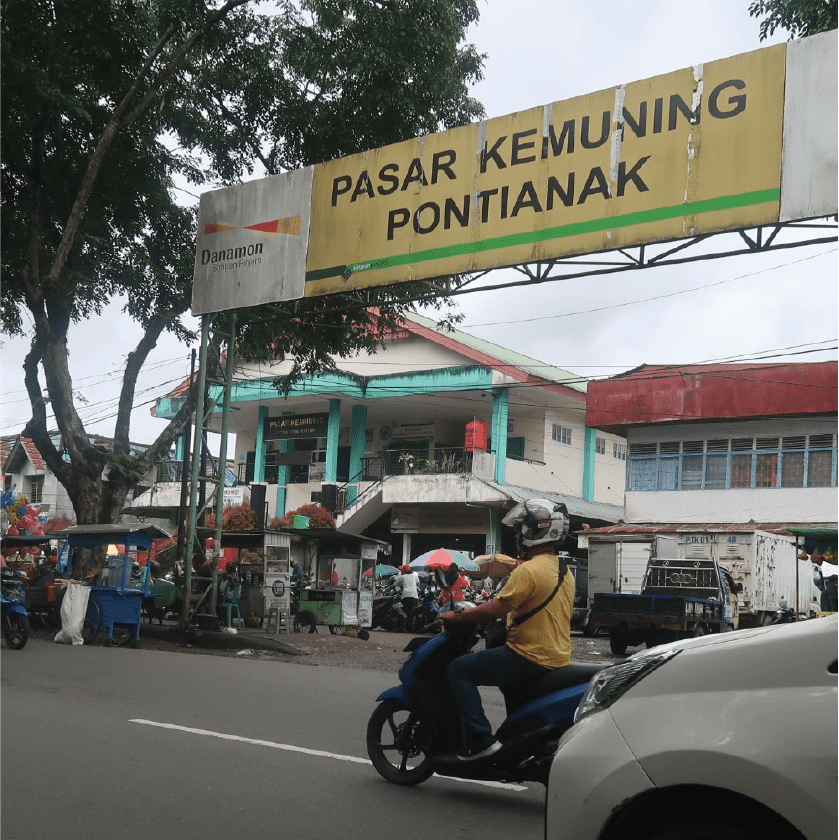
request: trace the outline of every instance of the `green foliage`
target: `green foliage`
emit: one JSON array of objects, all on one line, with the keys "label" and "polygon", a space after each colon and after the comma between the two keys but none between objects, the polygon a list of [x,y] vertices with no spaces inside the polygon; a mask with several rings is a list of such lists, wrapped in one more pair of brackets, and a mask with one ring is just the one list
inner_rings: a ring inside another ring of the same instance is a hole
[{"label": "green foliage", "polygon": [[779,28],[787,30],[793,38],[807,36],[837,28],[837,0],[753,0],[748,8],[751,17],[765,17],[760,23],[760,39],[764,40]]},{"label": "green foliage", "polygon": [[131,456],[120,453],[110,453],[108,457],[109,475],[109,481],[132,487],[139,483],[143,478],[144,474],[141,468],[138,467],[137,459]]},{"label": "green foliage", "polygon": [[[483,115],[482,106],[468,95],[468,86],[481,78],[483,57],[464,41],[466,30],[478,17],[477,0],[274,0],[273,4],[227,0],[207,4],[186,0],[6,0],[2,18],[2,165],[0,245],[0,329],[9,335],[31,334],[33,346],[24,370],[33,416],[25,429],[72,497],[79,522],[105,521],[114,516],[101,483],[101,469],[75,408],[67,351],[67,331],[118,297],[125,300],[125,313],[145,329],[143,340],[128,358],[114,436],[114,451],[126,452],[137,371],[164,330],[184,340],[194,339],[183,319],[190,306],[195,227],[194,210],[181,207],[175,179],[195,185],[195,191],[238,182],[261,166],[272,174],[469,122]],[[295,379],[333,367],[331,356],[370,351],[420,293],[441,309],[445,286],[422,282],[364,294],[351,294],[241,312],[240,353],[248,358],[292,358],[292,371],[277,387],[288,389]],[[188,414],[189,405],[164,431],[144,456],[149,462],[167,450]],[[48,433],[46,405],[50,406],[66,445],[68,462],[55,450]],[[368,306],[379,310],[371,321]],[[223,314],[214,326],[225,328]]]}]

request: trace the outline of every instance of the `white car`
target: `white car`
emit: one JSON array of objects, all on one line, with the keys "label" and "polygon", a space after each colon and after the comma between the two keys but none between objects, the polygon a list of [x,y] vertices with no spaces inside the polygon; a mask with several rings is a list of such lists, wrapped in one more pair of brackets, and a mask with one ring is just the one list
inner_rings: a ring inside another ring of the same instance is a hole
[{"label": "white car", "polygon": [[636,655],[594,676],[578,711],[575,725],[563,735],[552,765],[546,799],[545,840],[769,840],[837,840],[837,615],[825,618],[740,631],[671,643]]}]

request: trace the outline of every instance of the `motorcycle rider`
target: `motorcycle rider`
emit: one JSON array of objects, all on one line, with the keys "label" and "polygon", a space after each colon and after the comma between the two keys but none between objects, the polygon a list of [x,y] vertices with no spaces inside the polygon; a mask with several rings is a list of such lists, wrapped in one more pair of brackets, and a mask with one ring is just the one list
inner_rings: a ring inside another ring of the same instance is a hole
[{"label": "motorcycle rider", "polygon": [[444,613],[439,617],[446,623],[483,623],[498,618],[506,618],[507,640],[502,647],[477,651],[458,658],[449,665],[448,676],[452,692],[460,709],[464,744],[457,757],[465,761],[479,759],[493,754],[501,748],[484,713],[477,685],[491,685],[504,688],[535,679],[552,670],[568,665],[571,657],[570,621],[573,613],[574,578],[556,552],[568,533],[568,519],[565,507],[545,499],[535,499],[518,503],[501,521],[514,529],[522,562],[511,574],[506,584],[496,597],[470,610],[458,613]]}]

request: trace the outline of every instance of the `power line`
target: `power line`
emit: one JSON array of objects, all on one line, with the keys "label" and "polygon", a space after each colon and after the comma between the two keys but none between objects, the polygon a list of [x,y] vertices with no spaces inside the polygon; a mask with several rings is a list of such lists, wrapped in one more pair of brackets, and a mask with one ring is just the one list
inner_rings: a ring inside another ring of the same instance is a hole
[{"label": "power line", "polygon": [[747,278],[753,277],[787,267],[835,252],[836,247],[826,251],[757,271],[682,290],[631,301],[585,310],[517,320],[510,320],[462,325],[468,328],[528,323],[595,313],[647,303],[691,293],[719,286]]}]

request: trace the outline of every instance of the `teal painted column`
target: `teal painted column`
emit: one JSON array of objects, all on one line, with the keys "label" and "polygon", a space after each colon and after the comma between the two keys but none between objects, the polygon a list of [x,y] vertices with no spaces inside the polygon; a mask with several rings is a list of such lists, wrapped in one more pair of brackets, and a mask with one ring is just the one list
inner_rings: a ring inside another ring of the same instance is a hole
[{"label": "teal painted column", "polygon": [[[351,482],[362,475],[363,468],[363,458],[366,446],[367,410],[366,405],[357,405],[352,408],[351,442],[349,468],[349,478]],[[352,484],[348,489],[347,502],[349,506],[357,499],[358,487]]]},{"label": "teal painted column", "polygon": [[585,433],[583,474],[582,491],[582,498],[587,501],[594,501],[594,496],[595,463],[596,447],[596,430],[592,428],[586,428]]},{"label": "teal painted column", "polygon": [[491,429],[492,451],[496,456],[495,473],[495,480],[500,483],[505,482],[506,468],[509,389],[493,389],[493,411]]},{"label": "teal painted column", "polygon": [[178,436],[176,440],[175,459],[177,461],[183,461],[185,452],[186,444],[186,438],[185,433]]},{"label": "teal painted column", "polygon": [[267,442],[264,438],[264,422],[270,412],[268,406],[260,406],[258,412],[257,427],[255,439],[254,482],[264,482],[265,470],[265,462],[267,450]]},{"label": "teal painted column", "polygon": [[[282,518],[286,512],[286,491],[285,486],[289,483],[291,472],[291,467],[287,465],[278,466],[278,475],[277,479],[278,489],[275,513],[276,516]],[[294,441],[289,439],[279,441],[279,452],[286,453],[294,451]],[[283,416],[290,416],[295,412],[282,412]]]},{"label": "teal painted column", "polygon": [[340,411],[341,401],[333,398],[329,403],[329,412],[327,436],[327,446],[324,483],[337,483],[337,466],[340,424]]}]

